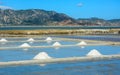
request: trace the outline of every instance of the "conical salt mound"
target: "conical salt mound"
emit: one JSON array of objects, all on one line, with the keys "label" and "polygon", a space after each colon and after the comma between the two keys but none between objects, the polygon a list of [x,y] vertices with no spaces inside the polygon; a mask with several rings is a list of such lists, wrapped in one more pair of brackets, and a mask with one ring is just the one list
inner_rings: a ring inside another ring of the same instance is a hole
[{"label": "conical salt mound", "polygon": [[51,37],[47,37],[46,40],[47,41],[52,41],[52,38]]},{"label": "conical salt mound", "polygon": [[36,55],[33,59],[39,60],[40,59],[51,59],[51,57],[45,52],[40,52],[40,53]]},{"label": "conical salt mound", "polygon": [[1,42],[6,42],[8,41],[4,38],[3,37],[0,41]]},{"label": "conical salt mound", "polygon": [[[53,57],[51,57],[45,52],[40,52],[40,53],[36,55],[33,59],[38,60],[51,59]],[[40,64],[40,66],[45,66],[47,64]]]},{"label": "conical salt mound", "polygon": [[32,38],[31,38],[26,41],[31,42],[36,41]]},{"label": "conical salt mound", "polygon": [[32,38],[31,38],[27,40],[29,43],[33,43],[35,40]]},{"label": "conical salt mound", "polygon": [[20,47],[24,48],[28,47],[32,47],[27,43],[23,43],[25,44],[20,45]]},{"label": "conical salt mound", "polygon": [[86,45],[88,44],[84,41],[82,41],[76,45],[83,45],[81,46]]},{"label": "conical salt mound", "polygon": [[92,50],[86,55],[92,57],[97,57],[102,55],[100,52],[95,49]]},{"label": "conical salt mound", "polygon": [[55,47],[60,47],[62,45],[58,42],[56,42],[52,45]]}]

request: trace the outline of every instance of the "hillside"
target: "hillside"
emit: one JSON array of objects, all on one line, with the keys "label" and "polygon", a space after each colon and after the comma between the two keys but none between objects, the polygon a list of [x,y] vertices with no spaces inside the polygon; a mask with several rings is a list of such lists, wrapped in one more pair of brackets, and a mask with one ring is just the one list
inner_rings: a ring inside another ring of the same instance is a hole
[{"label": "hillside", "polygon": [[120,19],[118,19],[106,20],[98,18],[92,17],[94,18],[89,18],[85,19],[81,18],[78,19],[78,23],[81,25],[85,25],[94,26],[94,25],[101,26],[120,26]]},{"label": "hillside", "polygon": [[22,10],[14,10],[8,9],[4,10],[0,9],[0,25],[63,25],[68,24],[72,25],[70,24],[74,25],[75,21],[74,19],[62,13],[57,13],[53,11],[48,11],[36,9]]},{"label": "hillside", "polygon": [[85,19],[79,18],[81,19],[75,19],[71,17],[70,17],[67,15],[62,13],[58,13],[54,11],[49,11],[37,9],[20,10],[4,9],[6,10],[0,9],[0,26],[7,25],[47,25],[45,26],[52,25],[61,25],[61,26],[65,25],[63,26],[68,25],[82,25],[89,26],[87,25],[91,26],[95,25],[100,26],[119,26],[120,24],[120,19],[107,20],[96,18],[91,18]]}]

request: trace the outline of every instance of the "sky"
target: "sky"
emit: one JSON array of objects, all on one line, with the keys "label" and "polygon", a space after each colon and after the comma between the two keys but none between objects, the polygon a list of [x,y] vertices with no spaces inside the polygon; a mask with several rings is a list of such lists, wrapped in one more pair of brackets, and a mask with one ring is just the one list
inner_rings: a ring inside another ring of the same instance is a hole
[{"label": "sky", "polygon": [[18,10],[23,9],[42,9],[52,11],[50,10],[55,11],[60,13],[64,13],[68,15],[69,15],[69,16],[77,19],[78,18],[87,18],[96,17],[105,19],[109,20],[107,19],[120,19],[120,0],[0,0],[0,8],[6,9],[6,8]]}]

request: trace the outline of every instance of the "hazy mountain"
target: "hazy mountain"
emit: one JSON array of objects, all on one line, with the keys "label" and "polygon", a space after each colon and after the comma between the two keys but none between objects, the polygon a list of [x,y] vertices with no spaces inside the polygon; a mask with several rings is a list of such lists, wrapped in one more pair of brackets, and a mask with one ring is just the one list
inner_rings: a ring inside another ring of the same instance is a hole
[{"label": "hazy mountain", "polygon": [[89,18],[85,19],[81,18],[78,19],[78,23],[82,25],[92,25],[90,26],[94,25],[105,26],[120,26],[120,19],[106,20],[98,18],[92,17],[94,18]]},{"label": "hazy mountain", "polygon": [[120,19],[113,19],[111,20],[107,20],[114,25],[120,26]]},{"label": "hazy mountain", "polygon": [[1,27],[3,25],[94,25],[109,26],[116,26],[120,25],[120,19],[106,20],[97,18],[81,19],[83,18],[77,19],[73,19],[75,18],[70,17],[67,15],[62,13],[58,13],[54,11],[48,11],[37,9],[21,10],[19,10],[5,9],[6,10],[0,9],[0,23]]}]

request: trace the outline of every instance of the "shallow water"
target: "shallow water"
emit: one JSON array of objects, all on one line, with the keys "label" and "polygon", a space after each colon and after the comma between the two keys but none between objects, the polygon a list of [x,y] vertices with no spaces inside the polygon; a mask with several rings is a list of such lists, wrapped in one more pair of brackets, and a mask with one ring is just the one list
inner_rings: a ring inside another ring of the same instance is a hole
[{"label": "shallow water", "polygon": [[[99,41],[114,41],[114,42],[120,42],[120,35],[90,35],[88,36],[87,34],[86,36],[72,36],[70,35],[70,36],[58,36],[58,37],[62,37],[62,38],[87,39],[87,40],[99,40]],[[56,37],[57,37],[57,36]]]},{"label": "shallow water", "polygon": [[85,26],[26,26],[22,25],[24,26],[6,26],[0,27],[0,30],[39,30],[44,29],[42,30],[47,29],[72,29],[70,30],[75,29],[119,29],[120,27],[120,26],[89,26],[91,27]]},{"label": "shallow water", "polygon": [[[19,66],[7,67],[0,67],[0,75],[119,75],[120,73],[120,60],[107,60],[109,61],[105,61],[89,62],[77,62],[71,63],[69,62],[65,63],[47,64],[46,66],[34,65]],[[23,49],[9,50],[1,50],[0,53],[0,62],[5,61],[12,61],[25,60],[29,60],[34,59],[32,58],[40,52],[44,52],[43,51],[48,53],[48,55],[54,58],[74,57],[85,56],[89,51],[93,49],[97,49],[100,53],[105,55],[116,54],[120,54],[120,46],[110,46],[106,45],[104,46],[87,46],[84,48],[78,47],[80,46],[72,47],[63,47],[58,49],[52,48],[29,48],[28,51],[24,51]],[[13,47],[21,45],[24,42],[8,42],[5,44],[1,44],[0,47]],[[42,46],[48,45],[46,46],[51,46],[54,42],[49,43],[45,42],[34,42],[32,43],[28,43],[32,46]],[[71,41],[58,41],[63,45],[74,45],[78,43],[79,42]],[[20,40],[24,41],[28,39],[28,38],[21,39],[17,38],[17,39],[10,38],[6,40],[12,41],[17,40],[21,41]],[[42,39],[36,38],[34,39],[36,40],[40,40]],[[43,41],[46,38],[42,38]]]},{"label": "shallow water", "polygon": [[3,68],[5,67],[0,68],[0,75],[118,75],[120,74],[119,70],[120,72],[120,63],[119,63],[120,61],[116,60],[110,60],[108,61],[91,62],[83,62],[85,63],[81,62],[83,63],[78,62],[70,63],[54,64],[47,64],[47,65],[42,67],[38,65],[29,66],[25,66],[11,67],[7,67]]}]

